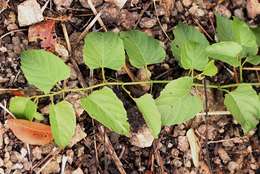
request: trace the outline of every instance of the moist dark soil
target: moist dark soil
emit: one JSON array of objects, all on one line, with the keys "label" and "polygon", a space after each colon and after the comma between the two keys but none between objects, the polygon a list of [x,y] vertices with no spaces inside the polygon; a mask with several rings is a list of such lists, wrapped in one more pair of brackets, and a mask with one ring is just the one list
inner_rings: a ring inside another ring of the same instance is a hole
[{"label": "moist dark soil", "polygon": [[[132,145],[130,139],[110,131],[106,130],[113,147],[127,174],[161,174],[194,174],[198,173],[205,174],[209,173],[220,174],[226,173],[247,174],[260,174],[260,126],[245,136],[240,126],[235,122],[231,116],[215,115],[206,118],[207,122],[202,118],[198,116],[186,123],[180,125],[164,127],[161,132],[159,139],[154,141],[152,147],[142,148]],[[122,31],[137,29],[145,32],[164,43],[167,51],[167,57],[163,63],[149,66],[152,75],[151,79],[162,80],[170,80],[183,76],[188,73],[182,69],[170,51],[170,40],[174,39],[172,32],[174,26],[179,22],[184,22],[198,27],[207,37],[210,42],[214,42],[215,32],[215,24],[214,11],[227,16],[237,16],[252,26],[259,25],[260,18],[248,19],[245,0],[172,0],[174,4],[168,11],[164,4],[170,2],[166,0],[157,1],[139,0],[128,0],[121,10],[112,1],[92,0],[96,7],[97,11],[103,10],[101,17],[108,31]],[[72,146],[61,150],[55,150],[55,144],[43,146],[28,146],[16,138],[10,130],[6,128],[6,121],[9,117],[5,110],[0,110],[0,174],[16,173],[36,173],[40,171],[44,174],[53,173],[61,173],[62,168],[66,174],[85,174],[108,173],[115,174],[120,173],[115,162],[104,143],[99,127],[99,123],[95,122],[84,112],[77,116],[77,125],[88,135]],[[20,69],[20,53],[24,50],[31,48],[41,48],[40,43],[33,43],[28,41],[28,27],[19,27],[17,19],[17,5],[23,2],[22,0],[10,0],[7,7],[0,15],[0,88],[21,89],[29,96],[39,92],[28,84]],[[79,0],[74,0],[69,8],[58,10],[52,0],[43,13],[45,18],[71,17],[70,21],[57,21],[56,28],[57,37],[66,48],[66,44],[61,24],[65,23],[73,51],[65,62],[75,68],[72,59],[76,61],[84,80],[88,85],[102,81],[101,71],[95,70],[92,77],[89,69],[83,64],[81,51],[83,44],[83,40],[77,45],[75,41],[85,28],[95,16],[89,8],[85,8]],[[120,86],[112,89],[123,102],[127,112],[132,132],[136,132],[145,125],[141,114],[133,102]],[[216,62],[219,72],[215,77],[207,79],[207,83],[216,84],[228,84],[237,82],[236,70],[220,62]],[[201,145],[200,159],[201,163],[199,169],[194,166],[191,156],[191,151],[185,134],[189,128],[194,129]],[[225,111],[222,92],[207,89],[209,111]],[[124,81],[131,81],[127,74],[106,70],[106,76],[108,80],[113,79]],[[244,81],[249,82],[260,82],[258,71],[249,71],[244,73]],[[74,72],[74,76],[64,83],[70,88],[82,87],[77,73]],[[145,92],[139,85],[127,88],[135,97],[142,96]],[[12,93],[0,93],[0,102],[7,107]],[[157,98],[164,85],[155,84],[150,91]],[[49,100],[40,100],[39,107],[41,112],[45,113]],[[90,31],[104,31],[97,21]],[[195,92],[205,99],[204,88],[196,88]],[[129,69],[136,75],[138,70],[129,65]],[[67,160],[65,167],[61,167],[63,159]],[[38,0],[38,4],[44,5],[46,1]],[[0,0],[1,7],[4,1]],[[48,123],[47,118],[44,122]]]}]

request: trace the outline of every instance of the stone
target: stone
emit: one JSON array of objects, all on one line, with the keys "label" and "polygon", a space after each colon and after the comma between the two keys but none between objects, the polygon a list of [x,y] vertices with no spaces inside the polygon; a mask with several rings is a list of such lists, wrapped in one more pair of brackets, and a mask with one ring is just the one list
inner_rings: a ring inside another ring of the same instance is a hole
[{"label": "stone", "polygon": [[18,16],[18,20],[19,26],[27,26],[43,21],[44,19],[40,6],[36,0],[27,0],[17,6]]},{"label": "stone", "polygon": [[141,128],[140,128],[137,133],[132,133],[132,135],[130,139],[131,144],[141,148],[150,147],[152,145],[154,138],[152,135],[150,130],[146,126]]},{"label": "stone", "polygon": [[182,0],[182,4],[186,7],[192,6],[191,5],[193,1],[191,0]]}]

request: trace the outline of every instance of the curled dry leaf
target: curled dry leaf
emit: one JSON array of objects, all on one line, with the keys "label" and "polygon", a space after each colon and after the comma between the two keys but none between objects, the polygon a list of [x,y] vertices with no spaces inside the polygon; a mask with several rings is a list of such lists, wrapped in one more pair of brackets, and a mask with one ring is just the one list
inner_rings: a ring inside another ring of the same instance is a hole
[{"label": "curled dry leaf", "polygon": [[15,119],[9,119],[7,123],[8,127],[10,128],[17,138],[26,143],[34,145],[42,145],[49,144],[52,140],[53,139],[50,126],[40,123],[28,121],[27,120]]},{"label": "curled dry leaf", "polygon": [[55,25],[55,21],[53,20],[48,20],[43,22],[42,22],[38,24],[30,26],[29,29],[28,34],[28,38],[30,42],[35,42],[39,40],[41,41],[41,47],[48,50],[53,51],[55,50],[55,46],[57,41],[56,40]]},{"label": "curled dry leaf", "polygon": [[195,134],[193,129],[189,129],[187,132],[186,136],[187,136],[190,147],[191,148],[192,160],[194,164],[194,166],[198,168],[199,166],[200,160],[199,162],[200,150],[201,150],[199,142],[197,136]]}]

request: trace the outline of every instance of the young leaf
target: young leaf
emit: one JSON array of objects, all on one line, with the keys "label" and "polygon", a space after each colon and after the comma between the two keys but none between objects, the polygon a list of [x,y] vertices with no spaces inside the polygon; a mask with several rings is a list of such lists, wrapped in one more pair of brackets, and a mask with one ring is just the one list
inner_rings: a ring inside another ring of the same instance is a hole
[{"label": "young leaf", "polygon": [[109,32],[90,32],[85,38],[85,42],[83,52],[83,56],[85,64],[91,69],[104,68],[110,68],[108,69],[118,70],[124,65],[125,61],[125,55],[123,43],[121,39],[119,37],[117,33]]},{"label": "young leaf", "polygon": [[218,72],[218,70],[215,64],[214,65],[214,60],[211,60],[206,66],[202,73],[207,76],[210,76],[211,77],[217,74]]},{"label": "young leaf", "polygon": [[16,117],[17,118],[23,119],[27,119],[31,121],[34,117],[34,116],[37,112],[36,113],[37,107],[37,105],[28,98],[24,97],[12,97],[10,101],[9,108],[10,112],[12,112]]},{"label": "young leaf", "polygon": [[217,60],[220,60],[233,66],[236,67],[240,65],[240,61],[239,56],[243,49],[241,45],[235,42],[230,41],[226,41],[217,43],[211,45],[206,48],[207,55]]},{"label": "young leaf", "polygon": [[93,119],[95,119],[107,127],[116,132],[123,135],[129,136],[129,132],[130,128],[129,124],[127,121],[127,114],[122,102],[121,102],[110,88],[106,87],[102,89],[97,91],[94,91],[93,93],[86,97],[81,99],[81,104],[82,106],[88,113]]},{"label": "young leaf", "polygon": [[254,65],[259,65],[260,63],[260,56],[258,55],[254,55],[256,56],[251,56],[247,57],[246,61]]},{"label": "young leaf", "polygon": [[146,94],[140,97],[141,98],[134,99],[136,103],[138,108],[142,114],[144,118],[146,123],[151,131],[153,136],[156,138],[157,138],[159,133],[160,133],[161,127],[161,116],[159,111],[151,94]]},{"label": "young leaf", "polygon": [[24,142],[28,144],[37,145],[43,145],[48,144],[53,140],[51,131],[50,126],[40,123],[33,122],[25,120],[17,119],[9,119],[7,122],[8,127],[10,128],[17,138]]},{"label": "young leaf", "polygon": [[237,87],[237,89],[225,95],[225,98],[224,103],[227,108],[232,114],[238,122],[239,123],[241,124],[244,131],[247,132],[254,128],[255,128],[259,121],[260,117],[260,101],[258,96],[252,87],[252,86],[245,84],[241,84],[241,85]]},{"label": "young leaf", "polygon": [[243,47],[243,52],[242,57],[254,55],[256,55],[258,51],[258,46],[256,40],[256,38],[253,32],[245,22],[240,20],[241,19],[235,18],[234,17],[232,26],[234,41],[242,45]]},{"label": "young leaf", "polygon": [[216,27],[217,37],[219,41],[232,41],[233,39],[233,38],[232,21],[233,20],[231,20],[226,17],[222,16],[218,14],[216,14],[216,21],[217,29]]},{"label": "young leaf", "polygon": [[70,73],[70,69],[69,68],[60,58],[49,52],[42,50],[28,50],[21,53],[21,68],[26,78],[30,84],[34,85],[44,92],[46,95],[51,90],[56,83],[69,77]]},{"label": "young leaf", "polygon": [[205,46],[197,43],[195,42],[187,42],[182,45],[180,51],[180,56],[181,64],[184,69],[194,69],[202,71],[205,67],[207,64],[209,60],[207,55],[205,51]]},{"label": "young leaf", "polygon": [[60,147],[63,148],[68,145],[75,132],[76,124],[76,118],[75,113],[73,107],[70,103],[66,101],[62,101],[55,105],[51,105],[50,108],[50,120],[51,128],[55,143]]},{"label": "young leaf", "polygon": [[205,53],[205,49],[209,44],[205,36],[193,27],[185,24],[179,23],[176,27],[173,32],[175,36],[175,38],[171,45],[171,47],[173,54],[177,59],[180,63],[182,67],[186,69],[190,69],[203,70],[206,65],[208,62],[208,58],[206,54]]},{"label": "young leaf", "polygon": [[129,60],[132,65],[137,68],[141,68],[147,65],[159,63],[163,61],[165,57],[165,51],[162,46],[161,46],[159,41],[149,36],[143,32],[137,31],[138,30],[134,30],[132,31],[122,32],[121,31],[120,36],[123,40],[125,49],[129,57]]},{"label": "young leaf", "polygon": [[196,96],[192,96],[190,93],[192,87],[193,81],[194,80],[190,77],[183,77],[172,81],[168,84],[166,86],[159,96],[156,100],[156,104],[161,114],[162,120],[162,125],[171,125],[180,124],[192,118],[203,109],[202,104],[200,98]]}]

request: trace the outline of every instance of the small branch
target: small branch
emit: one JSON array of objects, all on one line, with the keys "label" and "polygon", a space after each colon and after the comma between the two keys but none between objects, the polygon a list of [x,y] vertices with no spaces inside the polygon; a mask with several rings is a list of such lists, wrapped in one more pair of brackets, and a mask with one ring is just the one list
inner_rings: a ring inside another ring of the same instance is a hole
[{"label": "small branch", "polygon": [[3,106],[1,102],[0,104],[0,108],[1,108],[6,112],[14,119],[16,119],[16,118],[4,105]]},{"label": "small branch", "polygon": [[76,43],[79,43],[86,35],[96,22],[99,18],[100,20],[100,17],[102,13],[102,12],[101,10],[98,14],[97,13],[95,17],[89,24],[80,35],[77,40]]},{"label": "small branch", "polygon": [[[105,145],[108,151],[108,152],[111,156],[114,161],[117,168],[120,173],[121,174],[126,174],[125,169],[124,171],[123,165],[117,155],[107,135],[105,132],[105,131],[103,127],[103,126],[98,125],[100,126],[98,126],[99,132],[103,135],[104,135],[105,142],[104,146]],[[103,137],[101,136],[99,136],[99,138],[101,142],[103,141]]]},{"label": "small branch", "polygon": [[260,67],[243,67],[242,69],[244,70],[251,71],[260,71]]}]

